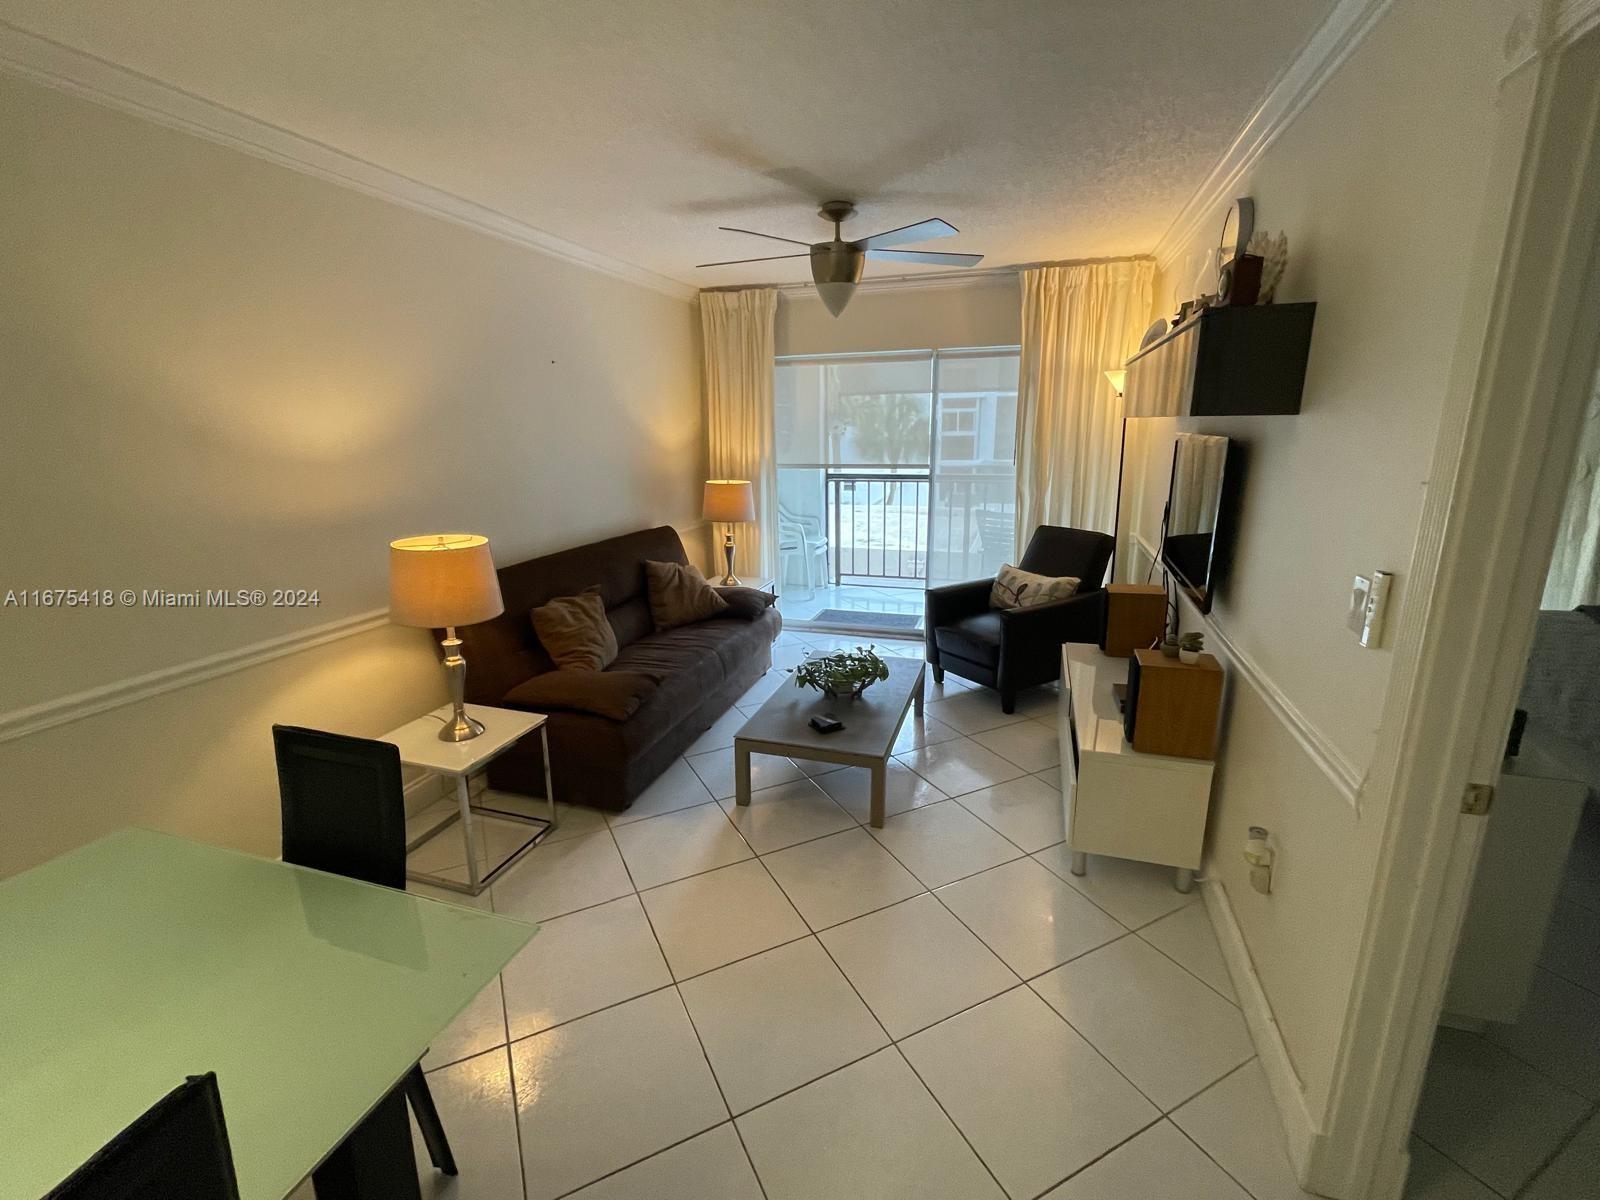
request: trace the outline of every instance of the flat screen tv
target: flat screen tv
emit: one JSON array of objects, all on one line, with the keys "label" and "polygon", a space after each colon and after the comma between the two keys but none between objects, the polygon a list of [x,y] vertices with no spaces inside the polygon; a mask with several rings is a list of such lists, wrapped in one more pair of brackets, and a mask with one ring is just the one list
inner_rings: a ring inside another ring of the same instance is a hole
[{"label": "flat screen tv", "polygon": [[1201,613],[1209,613],[1231,546],[1232,527],[1240,470],[1238,447],[1231,439],[1216,435],[1180,434],[1176,441],[1160,549],[1161,562],[1179,590],[1189,597]]}]

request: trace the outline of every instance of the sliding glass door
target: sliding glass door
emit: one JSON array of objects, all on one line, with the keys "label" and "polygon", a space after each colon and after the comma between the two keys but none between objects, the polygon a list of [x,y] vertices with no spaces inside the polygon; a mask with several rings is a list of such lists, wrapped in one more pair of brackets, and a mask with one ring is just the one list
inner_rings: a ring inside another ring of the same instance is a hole
[{"label": "sliding glass door", "polygon": [[934,440],[927,582],[933,585],[990,576],[1015,554],[1016,426],[1018,352],[1015,348],[940,351],[935,358],[936,423]]},{"label": "sliding glass door", "polygon": [[[1016,348],[782,358],[778,360],[775,384],[775,424],[779,487],[779,555],[784,591],[809,595],[828,590],[835,624],[841,611],[921,612],[916,592],[928,584],[981,576],[1010,554],[1009,531],[1014,520]],[[869,588],[905,590],[903,596],[863,591]]]}]

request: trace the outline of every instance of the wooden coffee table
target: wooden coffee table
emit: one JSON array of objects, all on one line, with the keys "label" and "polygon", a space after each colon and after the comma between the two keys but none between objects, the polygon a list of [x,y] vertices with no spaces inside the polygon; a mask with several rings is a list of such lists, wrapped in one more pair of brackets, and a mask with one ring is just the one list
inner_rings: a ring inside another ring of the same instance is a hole
[{"label": "wooden coffee table", "polygon": [[[833,700],[814,690],[799,688],[790,680],[769,698],[734,737],[736,804],[750,805],[750,753],[761,753],[865,767],[871,771],[870,824],[877,829],[883,827],[887,763],[908,711],[914,706],[918,718],[923,717],[925,661],[894,658],[888,660],[889,677],[872,685],[859,699]],[[845,727],[831,734],[820,734],[807,724],[812,716],[831,712]]]}]

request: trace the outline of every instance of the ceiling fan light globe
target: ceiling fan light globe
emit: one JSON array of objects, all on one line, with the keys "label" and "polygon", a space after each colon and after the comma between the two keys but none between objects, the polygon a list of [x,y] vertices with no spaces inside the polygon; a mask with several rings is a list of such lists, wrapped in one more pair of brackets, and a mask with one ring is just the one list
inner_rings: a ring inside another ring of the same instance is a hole
[{"label": "ceiling fan light globe", "polygon": [[823,304],[833,317],[838,317],[846,307],[856,291],[857,283],[851,282],[820,282],[815,285]]},{"label": "ceiling fan light globe", "polygon": [[813,244],[810,254],[813,279],[820,296],[831,314],[837,317],[848,303],[861,277],[865,262],[865,253],[853,244],[839,240]]}]

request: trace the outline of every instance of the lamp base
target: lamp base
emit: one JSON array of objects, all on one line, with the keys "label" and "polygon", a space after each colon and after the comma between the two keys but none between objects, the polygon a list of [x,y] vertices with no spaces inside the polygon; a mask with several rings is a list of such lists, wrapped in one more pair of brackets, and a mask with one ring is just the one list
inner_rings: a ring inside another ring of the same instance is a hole
[{"label": "lamp base", "polygon": [[446,637],[441,641],[442,656],[452,708],[452,716],[445,721],[438,734],[440,740],[447,742],[465,742],[485,733],[484,725],[466,714],[464,708],[464,685],[466,665],[460,651],[462,643],[453,626],[446,629]]},{"label": "lamp base", "polygon": [[453,718],[440,727],[438,736],[441,741],[456,743],[472,740],[486,732],[483,724],[458,710]]},{"label": "lamp base", "polygon": [[736,549],[731,525],[726,533],[723,548],[726,566],[726,574],[720,582],[720,586],[728,587],[741,586],[741,582],[734,574],[733,567]]}]

